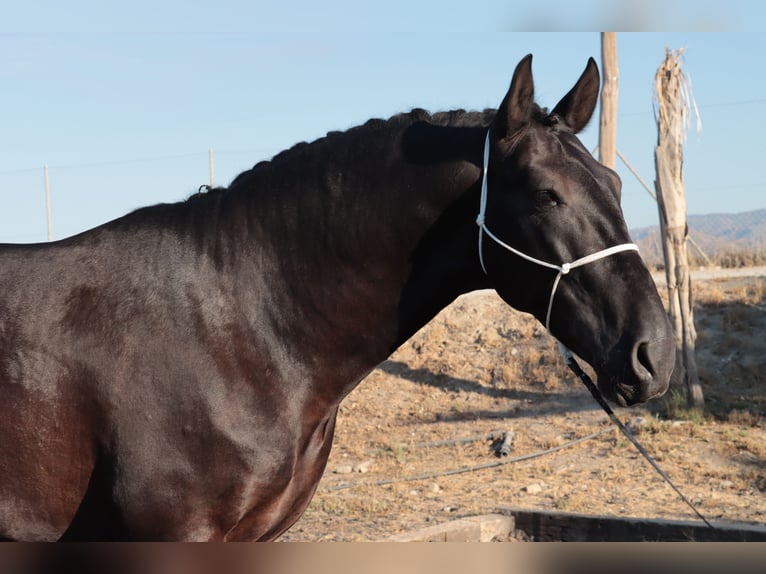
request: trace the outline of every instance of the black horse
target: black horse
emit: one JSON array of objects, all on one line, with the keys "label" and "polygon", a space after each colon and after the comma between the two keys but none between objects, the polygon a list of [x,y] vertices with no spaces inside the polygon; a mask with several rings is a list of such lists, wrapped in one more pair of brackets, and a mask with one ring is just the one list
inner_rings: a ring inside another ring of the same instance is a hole
[{"label": "black horse", "polygon": [[599,91],[599,73],[592,59],[575,86],[550,113],[534,104],[530,55],[518,64],[509,90],[497,111],[428,114],[420,109],[299,145],[239,175],[228,188],[212,190],[179,203],[144,208],[85,233],[47,245],[0,245],[0,537],[29,540],[80,539],[273,540],[292,525],[307,506],[327,462],[339,403],[366,374],[459,294],[492,287],[512,306],[533,314],[548,326],[552,334],[594,367],[603,393],[622,406],[645,401],[665,391],[674,361],[674,338],[653,281],[630,241],[620,206],[620,183],[617,175],[593,159],[575,136],[591,118]]}]

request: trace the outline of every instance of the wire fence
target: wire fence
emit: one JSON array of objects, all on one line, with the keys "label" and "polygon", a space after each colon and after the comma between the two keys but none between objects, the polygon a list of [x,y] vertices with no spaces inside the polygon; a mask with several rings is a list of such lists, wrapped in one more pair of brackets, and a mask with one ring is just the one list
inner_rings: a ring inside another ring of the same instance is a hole
[{"label": "wire fence", "polygon": [[[94,227],[137,208],[158,203],[182,200],[196,192],[201,185],[225,185],[238,174],[278,150],[212,151],[211,150],[162,156],[73,164],[53,164],[46,166],[0,171],[0,243],[33,243],[64,238]],[[691,265],[732,267],[766,265],[766,208],[742,213],[689,216],[689,255]],[[631,230],[634,242],[638,243],[644,260],[653,268],[663,268],[663,257],[658,225]],[[617,149],[618,160],[629,171],[633,187],[640,186],[642,200],[654,211],[654,188],[647,181],[654,174],[640,174]],[[726,210],[723,197],[721,212]]]},{"label": "wire fence", "polygon": [[253,158],[268,157],[269,150],[256,150],[215,152],[208,150],[200,152],[110,161],[42,165],[34,168],[0,170],[0,243],[32,243],[61,239],[89,229],[143,206],[186,199],[198,190],[201,185],[226,185],[235,175],[253,166]]},{"label": "wire fence", "polygon": [[[737,213],[718,213],[706,215],[687,215],[689,264],[695,267],[715,266],[728,268],[766,265],[766,208]],[[664,261],[659,224],[631,230],[632,238],[639,246],[644,261],[654,269],[664,269]],[[635,180],[647,193],[645,200],[655,205],[657,201],[656,191],[618,149],[615,154]]]}]

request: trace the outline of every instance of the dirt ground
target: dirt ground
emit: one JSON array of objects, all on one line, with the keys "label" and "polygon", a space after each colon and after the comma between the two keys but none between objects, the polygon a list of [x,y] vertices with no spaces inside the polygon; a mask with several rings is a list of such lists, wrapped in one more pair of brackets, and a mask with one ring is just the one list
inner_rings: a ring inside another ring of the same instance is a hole
[{"label": "dirt ground", "polygon": [[[287,541],[381,541],[395,534],[464,517],[495,512],[509,507],[608,515],[692,520],[696,517],[607,418],[581,383],[567,370],[546,330],[530,317],[508,308],[493,292],[477,292],[459,298],[375,370],[342,402],[331,459],[315,496],[304,516],[280,539]],[[736,277],[695,279],[695,320],[698,332],[697,359],[707,406],[702,413],[685,409],[682,389],[674,389],[648,406],[616,410],[619,417],[635,429],[638,438],[676,484],[708,520],[756,523],[766,523],[766,335],[766,278],[741,274]],[[505,457],[494,456],[490,434],[513,433],[512,451]],[[557,447],[561,449],[526,460],[513,460]],[[600,433],[576,444],[573,440]]]}]

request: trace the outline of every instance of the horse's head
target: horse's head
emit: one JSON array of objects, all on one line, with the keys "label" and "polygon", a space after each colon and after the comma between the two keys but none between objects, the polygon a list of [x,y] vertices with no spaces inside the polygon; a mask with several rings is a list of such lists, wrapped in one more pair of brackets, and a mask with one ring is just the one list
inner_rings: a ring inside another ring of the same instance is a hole
[{"label": "horse's head", "polygon": [[485,178],[480,216],[480,252],[483,267],[500,296],[515,308],[530,312],[543,322],[555,337],[594,367],[602,394],[623,406],[643,402],[665,392],[674,364],[675,344],[671,327],[653,281],[630,239],[620,206],[620,179],[615,173],[594,159],[575,135],[589,122],[598,98],[600,79],[595,62],[591,59],[574,88],[549,113],[534,104],[530,55],[518,64],[509,89],[490,128],[485,147]]}]

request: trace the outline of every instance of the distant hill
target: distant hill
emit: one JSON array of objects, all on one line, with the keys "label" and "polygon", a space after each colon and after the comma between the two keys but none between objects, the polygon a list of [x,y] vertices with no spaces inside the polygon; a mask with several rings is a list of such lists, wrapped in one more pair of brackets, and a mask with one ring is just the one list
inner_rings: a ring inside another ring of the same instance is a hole
[{"label": "distant hill", "polygon": [[[766,258],[766,208],[753,211],[731,214],[688,215],[689,234],[692,240],[689,250],[692,264],[703,265],[708,263],[696,247],[700,248],[714,264],[725,266],[735,266],[751,264],[762,264]],[[661,265],[663,261],[662,249],[660,241],[659,225],[630,230],[632,238],[639,246],[642,256],[648,265],[653,266]]]}]

